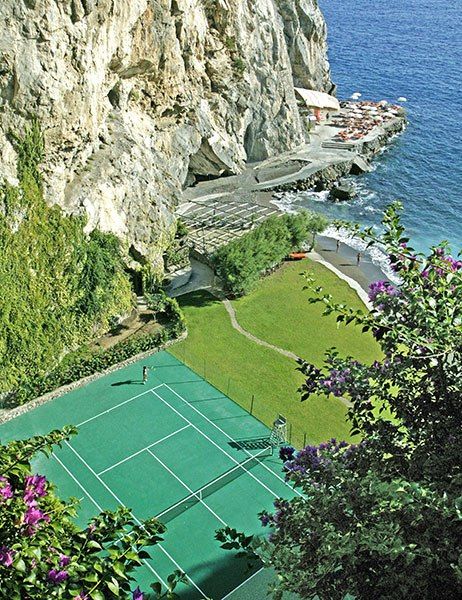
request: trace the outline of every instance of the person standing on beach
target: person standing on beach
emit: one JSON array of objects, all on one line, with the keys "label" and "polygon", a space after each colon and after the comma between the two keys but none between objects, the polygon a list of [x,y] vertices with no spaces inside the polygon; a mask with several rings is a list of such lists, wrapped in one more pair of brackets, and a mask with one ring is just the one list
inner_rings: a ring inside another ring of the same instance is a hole
[{"label": "person standing on beach", "polygon": [[338,253],[339,252],[340,242],[337,238],[336,243],[336,253]]},{"label": "person standing on beach", "polygon": [[361,258],[361,252],[358,252],[357,255],[357,266],[361,265],[360,264]]},{"label": "person standing on beach", "polygon": [[147,381],[148,377],[148,368],[147,366],[143,366],[142,373],[143,381],[143,385],[145,385]]}]

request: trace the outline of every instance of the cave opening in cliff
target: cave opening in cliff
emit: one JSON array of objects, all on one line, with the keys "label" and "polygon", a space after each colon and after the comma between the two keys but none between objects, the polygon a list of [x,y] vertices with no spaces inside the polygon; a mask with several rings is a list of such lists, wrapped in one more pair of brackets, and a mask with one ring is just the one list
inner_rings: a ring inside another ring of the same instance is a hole
[{"label": "cave opening in cliff", "polygon": [[137,296],[142,296],[144,292],[143,279],[141,271],[127,268],[126,271],[130,279],[131,285],[134,292]]}]

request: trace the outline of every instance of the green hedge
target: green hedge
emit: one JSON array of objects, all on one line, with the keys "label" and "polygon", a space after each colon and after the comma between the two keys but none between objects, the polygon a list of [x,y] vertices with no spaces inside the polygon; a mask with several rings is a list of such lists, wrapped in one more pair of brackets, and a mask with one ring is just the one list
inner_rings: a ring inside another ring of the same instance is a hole
[{"label": "green hedge", "polygon": [[58,367],[45,376],[25,383],[16,389],[3,404],[6,407],[18,406],[60,387],[69,384],[96,373],[101,372],[136,355],[159,347],[169,341],[178,338],[186,329],[184,317],[177,301],[171,298],[165,298],[164,302],[163,311],[169,322],[162,330],[148,335],[132,337],[120,342],[107,350],[96,353],[91,356],[80,357],[63,367]]},{"label": "green hedge", "polygon": [[306,211],[296,214],[291,214],[280,216],[273,216],[251,231],[241,237],[218,249],[211,257],[215,271],[224,283],[225,290],[235,295],[243,295],[250,292],[264,272],[279,264],[291,251],[298,250],[306,243],[309,238],[312,243],[316,233],[324,230],[327,225],[327,221],[323,216]]}]

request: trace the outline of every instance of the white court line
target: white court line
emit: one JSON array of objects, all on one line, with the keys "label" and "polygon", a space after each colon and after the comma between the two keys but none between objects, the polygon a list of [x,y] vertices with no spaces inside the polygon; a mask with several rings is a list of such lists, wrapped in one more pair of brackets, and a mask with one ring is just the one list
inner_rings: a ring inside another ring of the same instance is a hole
[{"label": "white court line", "polygon": [[[123,506],[124,504],[112,490],[98,475],[90,466],[80,454],[65,440],[64,442],[79,459],[107,490],[116,500],[119,504]],[[181,567],[165,549],[159,544],[157,544],[160,550],[166,554],[167,556],[180,571],[185,572]],[[185,573],[186,577],[205,599],[206,594],[201,590],[189,576]],[[154,574],[157,576],[167,589],[168,587],[151,566],[146,560],[143,561]],[[141,526],[141,523],[134,514],[135,513],[131,512],[134,520]]]},{"label": "white court line", "polygon": [[[163,386],[167,388],[184,402],[192,409],[203,417],[207,421],[217,429],[231,441],[235,442],[235,440],[215,423],[174,390],[167,384],[164,383]],[[277,474],[265,464],[263,462],[259,461],[261,465],[275,477],[281,481],[284,485],[288,487],[295,492],[301,497],[304,497],[303,494],[291,486],[281,477]],[[242,449],[250,456],[253,456],[246,449]],[[279,496],[276,494],[277,498]]]},{"label": "white court line", "polygon": [[[94,499],[91,495],[86,489],[76,478],[56,455],[57,454],[53,454],[54,457],[62,467],[70,476],[83,491],[88,498],[90,499],[100,512],[104,512],[102,508]],[[169,587],[166,583],[154,569],[146,560],[142,560],[145,564],[153,573],[162,584],[167,588]]]},{"label": "white court line", "polygon": [[[241,466],[241,464],[231,455],[222,448],[208,436],[203,432],[160,396],[157,392],[153,391],[153,392],[162,402],[168,406],[184,420],[190,424],[197,432],[205,438],[216,447],[231,460],[237,465]],[[252,473],[244,468],[242,469],[270,493],[274,497],[279,497],[278,495]]]},{"label": "white court line", "polygon": [[123,463],[140,454],[145,451],[169,438],[186,429],[191,426],[187,425],[175,431],[155,442],[128,456],[120,461],[105,469],[98,473],[99,476],[109,471]]},{"label": "white court line", "polygon": [[130,402],[150,392],[151,391],[163,386],[165,384],[159,384],[159,385],[149,389],[139,394],[120,403],[85,420],[77,425],[76,427],[80,427],[85,424],[93,420],[114,410],[121,406]]},{"label": "white court line", "polygon": [[103,508],[99,505],[85,488],[76,478],[72,473],[56,455],[57,454],[52,454],[52,455],[58,462],[61,466],[75,482],[85,494],[89,499],[96,507],[100,512],[103,512]]},{"label": "white court line", "polygon": [[[210,486],[211,483],[216,483],[227,476],[232,472],[237,470],[240,468],[245,471],[244,466],[253,459],[249,458],[243,462],[239,464],[210,482],[201,487],[201,488],[186,498],[184,498],[172,505],[155,516],[155,518],[160,519],[165,514],[184,503],[184,501],[190,499],[194,495],[201,492],[205,489]],[[266,450],[263,449],[252,458],[255,458]]]},{"label": "white court line", "polygon": [[185,483],[166,465],[148,448],[148,453],[152,455],[177,481],[187,489],[189,493],[196,497],[203,506],[218,520],[226,527],[227,523],[216,513],[203,501],[197,493],[196,493]]},{"label": "white court line", "polygon": [[222,596],[221,600],[225,600],[231,596],[234,592],[246,584],[254,577],[264,570],[265,567],[261,567],[261,568],[240,584],[223,597]]}]

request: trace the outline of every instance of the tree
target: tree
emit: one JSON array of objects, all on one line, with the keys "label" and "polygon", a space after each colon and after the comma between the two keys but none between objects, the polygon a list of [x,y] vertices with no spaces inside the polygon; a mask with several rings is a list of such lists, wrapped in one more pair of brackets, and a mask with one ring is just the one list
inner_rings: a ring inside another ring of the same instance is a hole
[{"label": "tree", "polygon": [[280,598],[283,590],[295,592],[302,598],[333,600],[345,598],[415,599],[460,598],[462,593],[462,561],[460,547],[462,536],[462,475],[461,470],[462,426],[462,262],[452,257],[446,244],[432,248],[428,257],[414,252],[400,222],[400,204],[395,204],[386,211],[383,222],[385,233],[377,240],[369,229],[360,235],[370,243],[382,243],[400,280],[399,287],[384,280],[371,284],[369,294],[372,306],[371,312],[354,311],[333,301],[311,282],[309,286],[315,295],[309,301],[325,303],[325,314],[336,313],[338,322],[351,323],[373,332],[383,351],[383,360],[364,365],[350,358],[341,357],[332,349],[326,356],[325,369],[304,363],[299,368],[307,378],[301,390],[303,400],[308,400],[313,392],[349,398],[351,404],[347,414],[358,444],[331,441],[297,451],[290,447],[280,449],[286,478],[304,493],[290,501],[276,500],[274,513],[261,513],[261,521],[272,529],[268,540],[260,542],[246,538],[232,530],[222,530],[217,537],[230,547],[256,551],[279,573],[274,596]]},{"label": "tree", "polygon": [[[150,555],[142,548],[160,543],[166,527],[154,518],[141,523],[136,522],[128,508],[120,507],[115,511],[105,511],[92,519],[84,531],[74,524],[79,501],[64,502],[57,497],[52,483],[44,476],[31,473],[30,460],[38,451],[50,455],[54,445],[59,445],[77,432],[75,428],[67,427],[60,431],[54,431],[47,435],[10,443],[1,447],[0,460],[0,569],[1,597],[13,600],[48,600],[54,598],[82,600],[105,600],[113,598],[142,600],[145,596],[138,588],[134,589],[132,573]],[[160,583],[155,582],[152,586],[155,598],[174,598],[174,590],[178,582],[185,579],[179,571],[168,577],[170,588],[164,595]]]},{"label": "tree", "polygon": [[214,269],[223,282],[225,289],[235,295],[243,295],[251,291],[265,272],[280,264],[291,251],[301,249],[310,237],[314,238],[316,232],[322,231],[327,225],[327,221],[323,216],[306,211],[295,214],[289,214],[281,216],[272,216],[244,235],[219,248],[211,257]]}]

